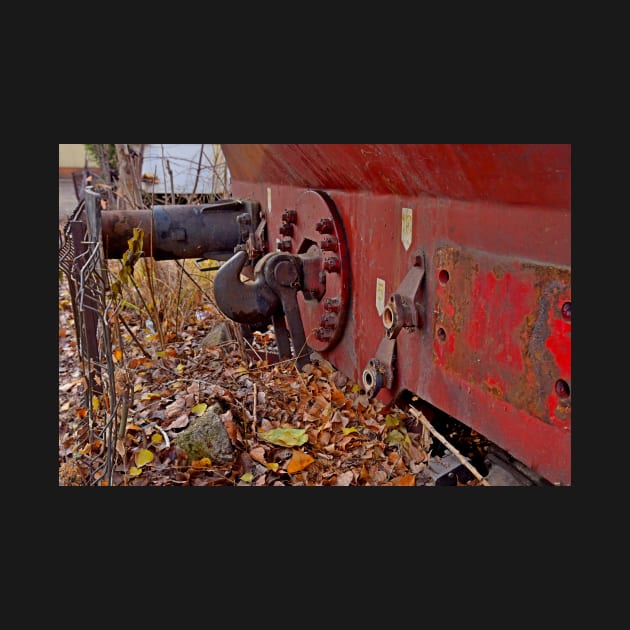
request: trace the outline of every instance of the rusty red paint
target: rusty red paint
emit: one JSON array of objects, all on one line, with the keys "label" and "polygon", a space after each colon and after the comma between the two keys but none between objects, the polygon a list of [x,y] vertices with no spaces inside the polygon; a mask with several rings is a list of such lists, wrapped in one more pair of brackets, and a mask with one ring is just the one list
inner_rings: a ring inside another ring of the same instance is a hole
[{"label": "rusty red paint", "polygon": [[546,341],[546,346],[554,356],[556,363],[560,370],[561,377],[565,378],[571,374],[571,323],[558,316],[566,299],[561,298],[558,302],[550,311],[550,335]]},{"label": "rusty red paint", "polygon": [[[471,349],[480,350],[485,357],[489,351],[496,361],[513,370],[522,371],[523,367],[522,351],[518,340],[514,339],[513,332],[521,329],[524,320],[529,312],[533,292],[531,286],[515,278],[508,272],[497,276],[493,271],[481,276],[477,276],[472,288],[472,300],[474,307],[470,325],[466,337]],[[497,319],[501,321],[500,329],[495,328]]]},{"label": "rusty red paint", "polygon": [[[391,401],[398,391],[407,390],[472,427],[554,482],[571,483],[571,399],[561,399],[554,389],[558,378],[571,384],[570,345],[570,319],[561,316],[562,305],[570,301],[571,224],[570,145],[224,145],[236,198],[255,197],[263,205],[269,235],[278,236],[282,209],[294,207],[301,194],[308,188],[327,190],[338,208],[346,235],[352,279],[349,313],[343,336],[335,347],[323,354],[338,368],[360,383],[362,370],[374,354],[385,332],[374,302],[377,278],[386,282],[386,298],[395,291],[413,264],[412,251],[422,247],[427,265],[424,293],[426,321],[422,330],[402,331],[397,340],[397,360],[394,390],[383,390],[378,398]],[[401,241],[401,208],[413,208],[412,242],[408,252]],[[316,217],[314,242],[322,241]],[[273,210],[266,207],[269,188]],[[444,341],[438,338],[438,329],[446,331]]]},{"label": "rusty red paint", "polygon": [[512,144],[405,144],[389,145],[367,144],[260,144],[242,145],[223,144],[223,148],[234,181],[259,181],[305,188],[321,188],[330,190],[367,191],[371,193],[414,197],[423,194],[460,199],[485,200],[566,208],[570,195],[570,145]]},{"label": "rusty red paint", "polygon": [[436,338],[433,344],[433,347],[436,359],[436,364],[442,366],[446,366],[446,357],[453,354],[455,350],[455,336],[447,334],[446,339],[442,340],[436,335]]},{"label": "rusty red paint", "polygon": [[554,389],[547,398],[547,405],[549,417],[552,423],[563,427],[567,430],[570,426],[570,406],[567,400],[559,396]]},{"label": "rusty red paint", "polygon": [[446,316],[451,317],[455,317],[455,306],[452,301],[448,298],[448,294],[443,286],[438,285],[436,289],[437,293],[441,297],[440,304],[443,311]]},{"label": "rusty red paint", "polygon": [[487,391],[494,393],[497,397],[502,397],[504,393],[503,390],[503,386],[501,382],[497,379],[489,375],[484,379],[484,385]]}]

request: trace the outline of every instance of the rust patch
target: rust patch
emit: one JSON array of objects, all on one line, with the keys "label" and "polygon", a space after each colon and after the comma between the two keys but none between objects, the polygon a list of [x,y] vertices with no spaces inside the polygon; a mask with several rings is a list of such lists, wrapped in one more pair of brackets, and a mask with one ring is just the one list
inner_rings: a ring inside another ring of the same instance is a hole
[{"label": "rust patch", "polygon": [[439,366],[481,388],[489,394],[548,423],[558,423],[565,426],[570,420],[570,395],[561,398],[556,391],[556,382],[561,379],[570,385],[570,322],[562,314],[563,305],[570,303],[570,270],[562,267],[549,266],[450,247],[437,248],[434,257],[434,268],[436,288],[433,310],[434,358]]}]

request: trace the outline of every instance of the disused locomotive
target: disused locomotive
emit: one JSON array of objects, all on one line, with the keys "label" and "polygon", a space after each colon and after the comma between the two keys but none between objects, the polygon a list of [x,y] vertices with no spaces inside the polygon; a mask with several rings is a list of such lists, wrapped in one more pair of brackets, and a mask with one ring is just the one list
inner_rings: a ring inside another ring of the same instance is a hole
[{"label": "disused locomotive", "polygon": [[230,172],[232,198],[194,209],[167,207],[150,212],[102,213],[104,244],[111,257],[124,250],[129,233],[123,226],[141,225],[152,232],[152,253],[155,259],[205,257],[225,261],[215,278],[215,296],[220,309],[233,320],[251,326],[273,323],[281,356],[295,356],[300,366],[314,350],[386,403],[409,393],[479,432],[551,483],[571,485],[571,145],[533,144],[222,144]]}]

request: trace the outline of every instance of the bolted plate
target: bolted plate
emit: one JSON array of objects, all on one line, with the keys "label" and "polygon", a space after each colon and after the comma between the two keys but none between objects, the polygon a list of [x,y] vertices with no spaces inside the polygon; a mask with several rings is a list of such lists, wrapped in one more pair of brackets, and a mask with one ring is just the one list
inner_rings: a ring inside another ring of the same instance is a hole
[{"label": "bolted plate", "polygon": [[315,351],[324,352],[333,348],[342,337],[350,307],[350,265],[347,241],[340,214],[333,200],[325,193],[313,190],[307,190],[300,194],[295,205],[295,214],[286,217],[292,224],[292,252],[302,255],[314,262],[308,264],[309,271],[305,275],[305,285],[302,292],[298,293],[298,301],[308,345]]}]

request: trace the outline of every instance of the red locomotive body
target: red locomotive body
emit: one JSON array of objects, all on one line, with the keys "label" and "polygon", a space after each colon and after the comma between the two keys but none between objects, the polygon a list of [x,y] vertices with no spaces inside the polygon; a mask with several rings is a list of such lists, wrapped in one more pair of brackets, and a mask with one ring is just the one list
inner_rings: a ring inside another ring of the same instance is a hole
[{"label": "red locomotive body", "polygon": [[[231,175],[232,198],[259,201],[261,222],[256,235],[265,253],[280,252],[300,258],[302,274],[296,299],[306,344],[386,403],[409,392],[482,434],[554,484],[571,484],[571,145],[340,144],[222,144]],[[284,271],[287,288],[293,281],[292,270]]]}]

